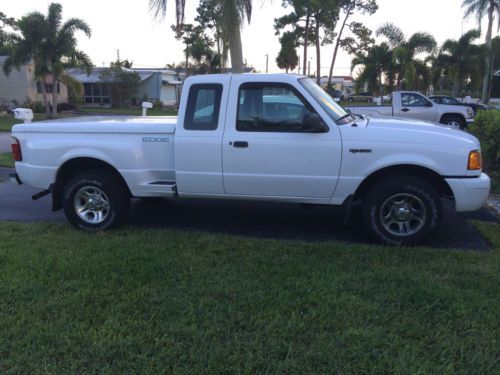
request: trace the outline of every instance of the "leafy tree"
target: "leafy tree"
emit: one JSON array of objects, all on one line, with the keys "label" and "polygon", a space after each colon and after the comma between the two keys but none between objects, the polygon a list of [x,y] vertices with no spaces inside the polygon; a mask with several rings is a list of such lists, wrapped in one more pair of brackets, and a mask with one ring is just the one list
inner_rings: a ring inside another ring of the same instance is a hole
[{"label": "leafy tree", "polygon": [[340,6],[338,0],[285,0],[282,4],[286,7],[293,7],[293,11],[289,14],[275,20],[275,30],[278,35],[285,27],[290,26],[297,40],[304,47],[303,58],[303,74],[306,75],[307,63],[307,47],[310,45],[315,45],[316,53],[316,75],[317,81],[319,84],[321,68],[321,46],[331,44],[335,35],[334,30],[339,17]]},{"label": "leafy tree", "polygon": [[[62,24],[62,5],[55,3],[50,3],[47,16],[39,12],[31,12],[15,23],[20,33],[12,36],[12,46],[3,68],[6,75],[10,74],[13,67],[18,69],[22,65],[32,60],[35,64],[35,77],[42,80],[42,93],[47,117],[55,117],[57,113],[58,94],[56,89],[59,83],[67,78],[65,74],[65,68],[76,65],[76,62],[91,69],[91,61],[85,53],[77,49],[77,43],[75,35],[75,31],[83,31],[89,38],[91,34],[89,26],[82,20],[78,18],[71,18]],[[50,107],[45,82],[50,76],[52,80],[52,111]]]},{"label": "leafy tree", "polygon": [[383,96],[383,84],[382,78],[392,60],[392,55],[390,47],[387,43],[380,43],[382,44],[370,47],[366,53],[359,53],[352,59],[351,66],[351,70],[358,66],[362,66],[362,69],[358,75],[357,82],[363,84],[368,84],[369,89],[374,90],[378,88],[381,99]]},{"label": "leafy tree", "polygon": [[307,47],[314,43],[315,38],[313,33],[311,11],[308,4],[308,0],[283,0],[283,7],[293,7],[292,12],[284,16],[275,19],[274,27],[276,31],[276,35],[279,35],[286,27],[291,27],[291,32],[295,37],[296,44],[303,46],[303,56],[302,54],[303,61],[302,74],[306,75],[307,71],[308,53]]},{"label": "leafy tree", "polygon": [[[373,14],[378,10],[378,6],[375,0],[343,0],[341,5],[344,16],[340,29],[338,33],[331,62],[328,80],[328,85],[330,85],[332,79],[334,67],[339,48],[342,47],[347,50],[348,53],[355,54],[361,50],[366,51],[373,42],[370,31],[359,22],[354,22],[348,23],[348,20],[358,11],[362,14]],[[352,32],[348,37],[344,37],[344,31],[346,27]]]},{"label": "leafy tree", "polygon": [[217,0],[201,0],[197,10],[197,15],[195,19],[197,23],[205,27],[205,33],[210,31],[215,42],[216,50],[217,51],[213,58],[218,60],[218,64],[219,72],[225,65],[228,58],[228,42],[224,36],[222,27],[223,23],[221,17],[221,2]]},{"label": "leafy tree", "polygon": [[122,61],[118,60],[111,63],[109,68],[105,70],[100,74],[99,78],[107,84],[111,99],[111,105],[114,107],[124,105],[126,101],[131,100],[137,92],[140,85],[140,77],[136,72],[128,70],[133,66],[131,62],[127,60]]},{"label": "leafy tree", "polygon": [[15,19],[11,17],[7,17],[4,13],[0,12],[0,54],[5,55],[3,54],[8,54],[8,50],[13,38],[12,31],[16,30]]},{"label": "leafy tree", "polygon": [[484,60],[485,67],[483,75],[482,98],[482,102],[486,104],[489,102],[491,81],[492,76],[491,72],[492,46],[492,30],[495,14],[498,22],[497,30],[500,29],[500,0],[462,0],[462,7],[465,8],[465,17],[476,16],[478,21],[479,27],[481,26],[481,21],[484,15],[487,15],[488,19],[488,25],[485,40],[486,48],[486,52]]},{"label": "leafy tree", "polygon": [[[241,28],[244,24],[245,18],[250,22],[251,18],[252,4],[252,0],[213,0],[217,2],[214,5],[221,17],[218,19],[223,42],[227,40],[227,45],[229,46],[231,62],[233,72],[241,74],[244,70],[244,65],[242,49],[241,32]],[[166,15],[167,0],[149,0],[150,8],[156,17],[162,17]],[[176,13],[177,27],[183,23],[184,15],[185,0],[176,0]]]},{"label": "leafy tree", "polygon": [[481,36],[479,30],[471,30],[466,33],[460,38],[456,40],[447,39],[441,48],[441,57],[442,61],[446,67],[449,76],[453,83],[453,87],[452,96],[458,96],[461,84],[465,80],[467,76],[477,76],[478,72],[478,68],[481,64],[481,60],[483,56],[483,51],[481,47],[472,43]]},{"label": "leafy tree", "polygon": [[404,34],[400,28],[391,23],[387,23],[378,28],[377,33],[378,36],[382,35],[387,39],[389,47],[392,48],[393,59],[392,66],[394,70],[392,74],[396,76],[398,89],[403,85],[407,89],[415,88],[415,80],[417,69],[422,69],[423,61],[416,59],[416,55],[425,52],[432,53],[436,47],[437,43],[431,34],[424,32],[418,32],[406,38]]},{"label": "leafy tree", "polygon": [[291,32],[286,32],[280,39],[281,49],[276,60],[278,67],[285,70],[287,74],[289,70],[294,70],[298,63],[298,57],[296,51],[295,35]]}]

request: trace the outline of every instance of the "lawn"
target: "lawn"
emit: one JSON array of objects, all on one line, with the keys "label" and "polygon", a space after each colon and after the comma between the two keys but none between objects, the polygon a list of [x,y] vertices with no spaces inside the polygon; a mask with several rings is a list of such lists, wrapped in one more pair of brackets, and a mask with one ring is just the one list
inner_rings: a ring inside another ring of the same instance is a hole
[{"label": "lawn", "polygon": [[[11,116],[4,116],[0,117],[0,132],[10,132],[13,125],[18,124],[23,122],[22,120],[18,120]],[[46,115],[44,114],[36,113],[35,112],[33,121],[39,121],[46,120]],[[58,118],[70,117],[74,115],[71,113],[61,113],[63,114],[58,114]]]},{"label": "lawn", "polygon": [[10,132],[13,125],[16,124],[21,123],[22,121],[14,119],[13,117],[9,116],[0,116],[0,132]]},{"label": "lawn", "polygon": [[287,373],[306,374],[355,373],[449,373],[498,373],[500,353],[500,225],[477,222],[479,230],[495,245],[490,252],[470,252],[421,248],[399,248],[332,242],[303,242],[247,238],[227,235],[157,229],[128,228],[94,235],[75,230],[64,224],[0,223],[0,373],[157,373],[180,374]]},{"label": "lawn", "polygon": [[[94,107],[90,108],[86,107],[79,107],[77,112],[86,113],[106,114],[127,115],[138,115],[138,116],[142,114],[142,108],[116,108]],[[171,109],[150,109],[146,112],[148,116],[177,116],[177,110]]]},{"label": "lawn", "polygon": [[12,158],[12,155],[9,151],[8,153],[0,153],[0,167],[13,168],[14,166],[14,162]]}]

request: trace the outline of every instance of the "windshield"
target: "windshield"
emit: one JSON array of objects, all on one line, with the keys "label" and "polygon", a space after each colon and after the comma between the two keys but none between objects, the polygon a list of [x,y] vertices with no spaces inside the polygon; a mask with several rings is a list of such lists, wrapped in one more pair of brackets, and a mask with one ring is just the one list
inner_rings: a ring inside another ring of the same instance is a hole
[{"label": "windshield", "polygon": [[334,121],[339,125],[346,124],[350,122],[354,121],[354,117],[347,112],[333,100],[333,98],[329,95],[311,79],[307,78],[299,79],[300,84],[314,97],[321,106]]}]

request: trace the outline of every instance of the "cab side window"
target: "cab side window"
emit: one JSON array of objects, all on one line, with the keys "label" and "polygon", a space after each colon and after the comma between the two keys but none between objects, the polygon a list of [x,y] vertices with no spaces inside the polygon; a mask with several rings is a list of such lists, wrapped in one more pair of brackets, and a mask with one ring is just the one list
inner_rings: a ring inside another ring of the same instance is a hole
[{"label": "cab side window", "polygon": [[223,86],[219,84],[195,84],[190,87],[186,112],[184,127],[187,130],[197,130],[208,131],[217,129],[219,118],[219,113]]},{"label": "cab side window", "polygon": [[429,101],[427,99],[420,95],[412,93],[402,93],[401,96],[401,100],[402,106],[407,107],[427,107],[431,106]]},{"label": "cab side window", "polygon": [[242,132],[309,132],[308,121],[314,117],[318,117],[315,111],[293,87],[287,84],[259,83],[245,83],[240,86],[239,93],[238,109],[236,129]]}]

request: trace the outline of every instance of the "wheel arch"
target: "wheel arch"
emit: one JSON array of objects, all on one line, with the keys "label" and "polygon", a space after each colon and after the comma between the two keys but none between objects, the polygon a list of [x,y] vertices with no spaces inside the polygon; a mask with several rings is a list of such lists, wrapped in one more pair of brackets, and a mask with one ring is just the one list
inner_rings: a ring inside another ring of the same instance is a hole
[{"label": "wheel arch", "polygon": [[373,172],[364,179],[358,187],[354,195],[354,199],[361,199],[367,192],[371,186],[382,179],[398,175],[410,175],[418,177],[422,179],[434,187],[440,196],[450,197],[454,198],[453,192],[443,176],[429,168],[417,165],[409,164],[399,164],[401,165],[396,165],[385,167]]},{"label": "wheel arch", "polygon": [[453,117],[459,117],[465,124],[466,120],[465,117],[463,114],[459,113],[444,113],[440,118],[439,122],[442,123],[444,122],[446,118]]},{"label": "wheel arch", "polygon": [[55,182],[52,187],[52,210],[55,211],[62,208],[62,197],[65,183],[75,176],[85,171],[92,170],[101,170],[106,171],[112,175],[120,181],[126,189],[130,196],[131,194],[130,189],[125,180],[115,167],[106,162],[96,158],[86,157],[77,157],[65,161],[59,168],[56,174]]}]

